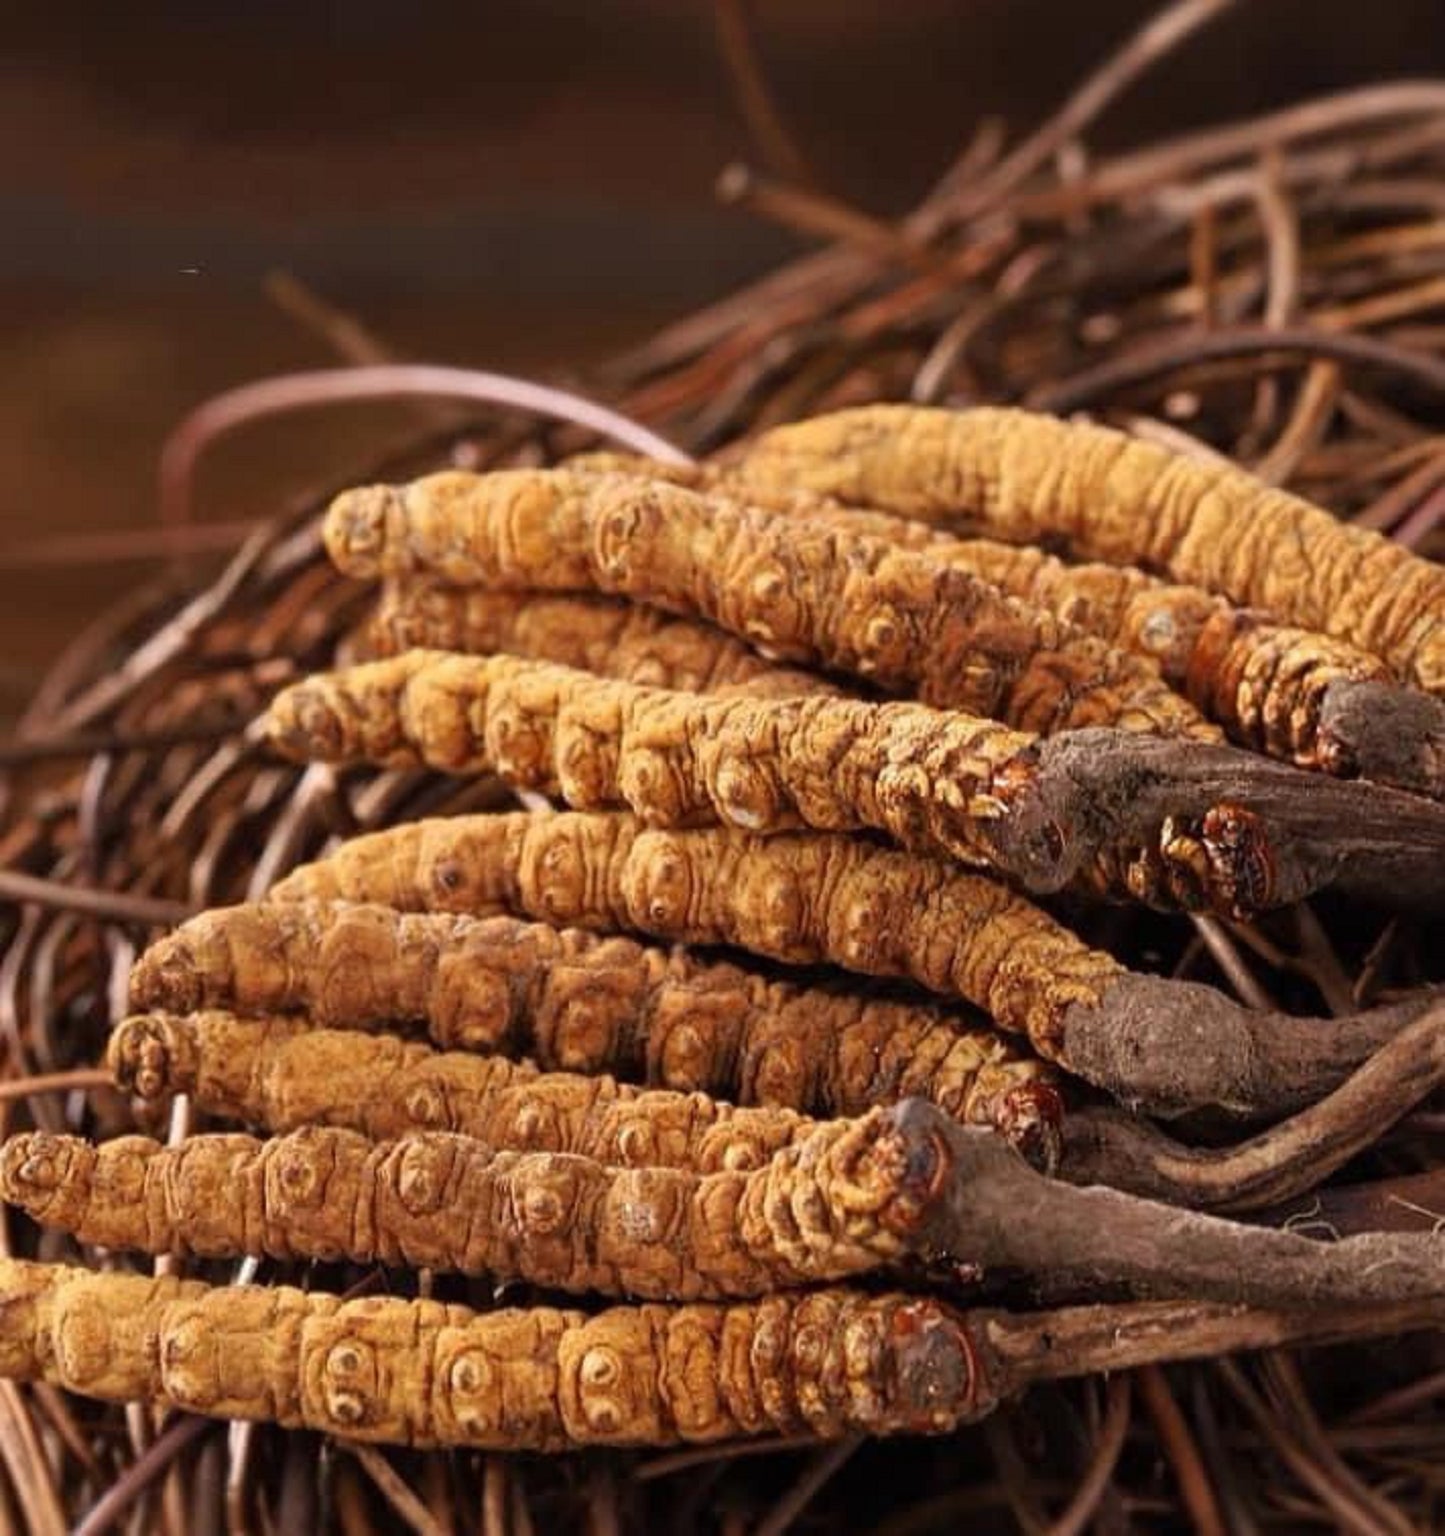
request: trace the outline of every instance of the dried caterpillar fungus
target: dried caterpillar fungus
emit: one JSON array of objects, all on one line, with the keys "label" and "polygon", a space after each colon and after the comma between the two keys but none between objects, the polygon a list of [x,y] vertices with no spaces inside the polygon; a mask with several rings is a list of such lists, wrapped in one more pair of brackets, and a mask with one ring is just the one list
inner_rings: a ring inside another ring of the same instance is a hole
[{"label": "dried caterpillar fungus", "polygon": [[1238,916],[1300,898],[1340,878],[1358,888],[1382,874],[1380,889],[1393,893],[1405,871],[1421,891],[1445,898],[1438,861],[1445,852],[1445,812],[1416,800],[1355,785],[1310,786],[1296,773],[1222,747],[1174,744],[1125,732],[1093,731],[1041,739],[956,711],[827,697],[725,699],[645,688],[535,661],[418,651],[308,679],[279,693],[265,721],[273,744],[292,759],[430,766],[449,772],[495,772],[513,785],[543,792],[581,809],[625,808],[661,827],[725,823],[763,834],[804,826],[828,830],[877,829],[907,847],[1001,869],[1025,889],[1049,894],[1072,882],[1087,893],[1166,906],[1207,907]]},{"label": "dried caterpillar fungus", "polygon": [[478,658],[414,650],[397,657],[310,678],[279,693],[266,718],[271,742],[291,758],[407,765],[420,762],[447,772],[495,771],[515,785],[559,796],[578,809],[628,808],[655,825],[685,825],[720,820],[760,833],[808,824],[828,829],[877,828],[908,844],[1012,869],[1032,887],[1057,890],[1073,871],[1062,864],[1069,847],[1053,819],[1028,805],[1035,738],[968,715],[901,703],[886,705],[828,698],[722,700],[604,680],[587,673],[507,656]]},{"label": "dried caterpillar fungus", "polygon": [[954,527],[972,525],[1015,544],[1064,540],[1079,555],[1147,569],[1217,592],[1285,621],[1338,637],[1382,658],[1400,677],[1434,693],[1445,692],[1445,570],[1366,529],[1345,524],[1293,494],[1266,485],[1235,466],[1201,463],[1101,426],[1063,421],[1014,409],[985,407],[956,411],[876,404],[772,429],[744,447],[731,469],[761,491],[810,492]]},{"label": "dried caterpillar fungus", "polygon": [[1169,584],[1133,567],[1090,564],[1070,565],[1038,548],[985,539],[954,539],[900,516],[832,507],[808,513],[835,526],[893,538],[991,583],[1005,593],[1057,614],[1077,628],[1157,663],[1165,680],[1240,744],[1302,766],[1340,776],[1356,775],[1433,796],[1445,795],[1445,706],[1418,691],[1398,686],[1384,661],[1358,646],[1315,630],[1289,627],[1198,586]]},{"label": "dried caterpillar fungus", "polygon": [[921,1298],[824,1290],[732,1305],[614,1307],[593,1315],[543,1306],[479,1312],[435,1301],[372,1296],[351,1300],[285,1286],[226,1286],[0,1259],[0,1372],[11,1380],[45,1380],[92,1398],[148,1403],[226,1419],[259,1419],[365,1442],[554,1452],[587,1445],[668,1445],[777,1433],[834,1437],[849,1433],[942,1432],[991,1410],[995,1398],[980,1373],[964,1319],[939,1303]]},{"label": "dried caterpillar fungus", "polygon": [[349,1130],[309,1127],[265,1141],[241,1134],[197,1135],[173,1147],[136,1135],[101,1143],[36,1130],[0,1144],[0,1198],[88,1244],[157,1253],[372,1261],[526,1280],[562,1291],[658,1299],[743,1297],[870,1272],[903,1257],[940,1168],[928,1151],[926,1123],[905,1119],[895,1110],[875,1110],[859,1120],[823,1122],[755,1170],[702,1173],[670,1168],[619,1168],[564,1154],[499,1152],[466,1137],[426,1132],[377,1143]]},{"label": "dried caterpillar fungus", "polygon": [[519,592],[448,586],[426,581],[388,582],[367,636],[376,655],[394,655],[415,647],[484,654],[503,652],[564,665],[649,686],[715,693],[743,693],[760,698],[838,692],[835,686],[815,674],[769,661],[738,638],[704,623],[610,597]]},{"label": "dried caterpillar fungus", "polygon": [[[1197,586],[1169,585],[1136,569],[1099,564],[1069,565],[1039,549],[986,540],[965,540],[946,543],[950,558],[966,559],[970,568],[1002,589],[1067,616],[1070,621],[1124,649],[1154,657],[1165,678],[1241,744],[1305,766],[1335,773],[1370,772],[1331,728],[1332,699],[1358,685],[1391,683],[1390,670],[1374,655],[1322,633],[1283,626]],[[1413,780],[1402,787],[1423,787]]]},{"label": "dried caterpillar fungus", "polygon": [[674,833],[651,832],[631,816],[563,812],[550,816],[489,815],[420,821],[354,839],[323,860],[294,872],[272,889],[272,899],[380,902],[405,911],[509,912],[551,922],[650,934],[686,942],[723,943],[792,963],[830,960],[866,974],[905,975],[938,993],[974,1003],[1051,1055],[1064,1010],[1077,1000],[1097,1001],[1123,969],[1004,887],[945,862],[896,853],[842,835],[790,834],[764,840],[727,829]]},{"label": "dried caterpillar fungus", "polygon": [[[1321,632],[1284,625],[1198,586],[1167,583],[1131,566],[1068,564],[1036,546],[951,537],[901,516],[830,506],[821,511],[804,503],[805,514],[828,525],[916,548],[1121,649],[1154,660],[1166,681],[1239,744],[1296,764],[1340,776],[1361,776],[1434,795],[1445,789],[1441,742],[1445,742],[1445,708],[1395,685],[1389,666],[1369,651]],[[1371,710],[1385,715],[1373,729],[1366,721]]]},{"label": "dried caterpillar fungus", "polygon": [[[502,916],[479,918],[344,903],[270,902],[203,913],[151,946],[131,972],[131,998],[135,1007],[179,1011],[230,1007],[246,1013],[304,1012],[307,1022],[354,1030],[419,1021],[435,1043],[451,1051],[499,1051],[534,1059],[543,1069],[585,1073],[609,1072],[650,1085],[823,1116],[849,1116],[907,1096],[926,1096],[960,1122],[993,1126],[1029,1151],[1046,1156],[1061,1109],[1051,1070],[1000,1035],[940,1009],[826,986],[799,986],[688,953]],[[131,1076],[146,1069],[147,1051],[136,1052]],[[164,1048],[153,1069],[169,1070]]]},{"label": "dried caterpillar fungus", "polygon": [[984,539],[954,539],[928,523],[843,503],[769,479],[751,484],[730,465],[666,466],[617,454],[596,454],[568,462],[580,471],[643,474],[746,499],[749,492],[776,510],[850,532],[920,550],[1119,648],[1155,660],[1167,681],[1240,744],[1307,768],[1373,780],[1437,797],[1445,796],[1445,705],[1394,684],[1391,670],[1375,654],[1321,632],[1286,626],[1201,587],[1167,583],[1132,566],[1068,564],[1037,547]]},{"label": "dried caterpillar fungus", "polygon": [[650,832],[627,816],[562,812],[550,816],[496,815],[417,822],[351,840],[329,857],[292,873],[271,892],[276,900],[377,900],[402,909],[513,913],[600,929],[640,932],[695,943],[724,943],[790,963],[830,962],[866,975],[907,977],[940,995],[974,1002],[1003,1027],[1026,1034],[1040,1053],[1134,1105],[1165,1116],[1207,1106],[1246,1115],[1282,1114],[1318,1098],[1431,1003],[1431,995],[1328,1023],[1244,1010],[1210,987],[1129,972],[1001,885],[940,861],[890,851],[847,836],[810,833],[759,839],[731,831]]},{"label": "dried caterpillar fungus", "polygon": [[565,1153],[612,1165],[687,1168],[700,1172],[756,1167],[810,1130],[814,1122],[785,1108],[737,1108],[704,1095],[640,1089],[604,1076],[538,1072],[535,1066],[465,1053],[441,1053],[395,1036],[315,1029],[304,1019],[281,1016],[249,1021],[219,1011],[188,1015],[142,1014],[121,1021],[112,1033],[107,1054],[117,1085],[155,1103],[186,1092],[203,1112],[284,1133],[312,1124],[352,1129],[380,1141],[419,1131],[444,1131],[477,1139],[498,1150]]},{"label": "dried caterpillar fungus", "polygon": [[1042,732],[1097,723],[1214,740],[1216,732],[1141,659],[1121,654],[955,569],[889,543],[788,519],[663,482],[569,472],[515,470],[481,476],[444,472],[403,487],[374,487],[345,492],[333,502],[325,521],[326,544],[338,568],[353,576],[432,577],[460,585],[620,594],[714,623],[777,657],[862,676],[882,687]]}]

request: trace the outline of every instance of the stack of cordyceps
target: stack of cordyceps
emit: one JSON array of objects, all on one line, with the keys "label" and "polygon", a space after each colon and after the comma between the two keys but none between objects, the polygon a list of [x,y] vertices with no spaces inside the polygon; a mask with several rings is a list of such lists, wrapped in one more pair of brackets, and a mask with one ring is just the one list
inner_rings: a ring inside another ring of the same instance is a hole
[{"label": "stack of cordyceps", "polygon": [[[1444,1206],[1429,916],[1439,903],[1435,568],[1306,513],[1281,485],[1419,552],[1441,548],[1442,87],[1432,81],[1379,84],[1110,157],[1083,152],[1094,116],[1168,44],[1224,6],[1185,2],[1009,153],[989,126],[910,218],[804,260],[669,330],[595,381],[619,405],[713,460],[690,469],[594,455],[536,472],[347,496],[330,531],[350,568],[385,578],[367,666],[282,695],[263,734],[238,732],[279,687],[336,664],[339,640],[376,596],[327,567],[311,513],[257,533],[209,588],[140,592],[77,641],[34,702],[20,756],[84,764],[6,772],[0,1046],[39,1138],[15,1137],[4,1157],[7,1187],[48,1225],[12,1227],[21,1252],[70,1265],[6,1263],[0,1326],[1,1401],[4,1515],[39,1531],[130,1517],[137,1528],[485,1530],[763,1525],[902,1530],[1129,1526],[1427,1528],[1437,1521],[1439,1331],[1439,1220]],[[382,457],[369,479],[563,459],[584,437],[491,423]],[[1098,411],[1130,439],[994,411],[841,410],[877,400]],[[527,1459],[508,1449],[717,1440],[674,1453]],[[753,179],[756,207],[823,230],[824,201]],[[125,1013],[109,1057],[130,1104],[76,1072]],[[189,1280],[115,1256],[121,1248],[190,1250]],[[175,1409],[329,1429],[325,1438],[191,1417]],[[364,1439],[492,1449],[378,1455]],[[1368,1335],[1367,1351],[1275,1348]]]},{"label": "stack of cordyceps", "polygon": [[1326,1020],[1246,1007],[1200,983],[1132,970],[1075,934],[1067,910],[1133,902],[1236,922],[1327,889],[1425,912],[1445,904],[1445,571],[1229,466],[1023,411],[874,406],[779,427],[702,466],[591,454],[552,468],[453,472],[342,493],[327,512],[324,539],[343,573],[388,583],[365,644],[387,654],[297,681],[274,697],[251,746],[292,760],[498,779],[533,808],[410,819],[348,839],[249,902],[202,912],[140,956],[108,1055],[122,1089],[259,1131],[91,1140],[43,1128],[0,1147],[0,1193],[44,1224],[103,1250],[396,1267],[537,1289],[488,1307],[5,1262],[3,1369],[84,1393],[409,1446],[511,1451],[956,1430],[1042,1379],[1257,1342],[1391,1332],[1445,1307],[1445,1246],[1437,1237],[1373,1231],[1332,1241],[1225,1218],[1307,1195],[1445,1078],[1445,1007],[1428,987]]}]

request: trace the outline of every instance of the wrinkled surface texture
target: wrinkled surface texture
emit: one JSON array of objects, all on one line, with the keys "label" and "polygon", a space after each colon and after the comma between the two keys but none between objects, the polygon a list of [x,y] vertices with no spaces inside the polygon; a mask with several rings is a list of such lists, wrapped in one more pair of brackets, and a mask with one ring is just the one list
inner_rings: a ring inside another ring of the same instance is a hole
[{"label": "wrinkled surface texture", "polygon": [[[609,1073],[648,1085],[822,1115],[848,1115],[910,1095],[927,1096],[961,1122],[1010,1127],[1039,1091],[1052,1092],[1051,1070],[1002,1035],[938,1007],[868,995],[839,985],[799,986],[688,952],[515,918],[396,911],[372,904],[275,902],[220,909],[199,916],[150,947],[131,974],[134,1006],[176,1012],[221,1008],[259,1015],[292,1011],[310,1023],[348,1031],[417,1022],[447,1051],[496,1052],[531,1059],[548,1072]],[[172,1074],[197,1072],[187,1035],[139,1026],[117,1044],[137,1081],[148,1072],[152,1095],[164,1094]],[[229,1098],[264,1092],[276,1104],[313,1091],[307,1084],[267,1068],[265,1082],[244,1075],[217,1047],[212,1090]],[[290,1039],[302,1026],[295,1017],[269,1025]],[[202,1020],[207,1035],[244,1026]]]},{"label": "wrinkled surface texture", "polygon": [[655,825],[680,826],[720,821],[758,834],[803,825],[827,829],[876,828],[904,843],[988,863],[993,846],[992,824],[1007,816],[1010,779],[1027,783],[1033,737],[966,714],[907,703],[878,704],[825,697],[721,700],[600,679],[589,673],[503,656],[476,658],[432,651],[412,651],[398,657],[316,676],[282,691],[270,708],[271,741],[293,758],[406,765],[419,762],[446,772],[496,771],[512,784],[559,796],[579,810],[624,807]]},{"label": "wrinkled surface texture", "polygon": [[212,1417],[268,1420],[360,1440],[415,1445],[549,1451],[584,1445],[661,1445],[782,1432],[836,1436],[850,1431],[943,1430],[990,1407],[963,1319],[934,1301],[895,1295],[864,1296],[831,1289],[734,1306],[618,1306],[593,1315],[548,1306],[482,1313],[433,1301],[372,1297],[350,1300],[284,1286],[210,1288],[201,1282],[106,1273],[0,1259],[0,1299],[7,1325],[0,1337],[0,1372],[10,1379],[50,1381],[95,1398],[152,1401]]},{"label": "wrinkled surface texture", "polygon": [[388,582],[366,637],[377,655],[391,655],[417,648],[479,654],[503,652],[568,666],[646,686],[709,693],[741,693],[756,697],[781,697],[838,691],[818,675],[771,662],[741,640],[707,624],[620,599],[599,596],[542,594],[417,582]]},{"label": "wrinkled surface texture", "polygon": [[1345,523],[1291,493],[1266,485],[1235,466],[1204,464],[1107,428],[1001,408],[949,411],[887,405],[865,407],[774,429],[747,448],[736,467],[746,482],[801,489],[950,526],[974,524],[1011,543],[1035,543],[1062,538],[1080,555],[1166,574],[1346,641],[1380,657],[1401,677],[1437,694],[1445,689],[1445,570],[1369,530]]},{"label": "wrinkled surface texture", "polygon": [[184,1016],[157,1014],[131,1016],[114,1030],[108,1054],[118,1083],[154,1101],[187,1092],[199,1110],[281,1133],[309,1125],[348,1127],[383,1141],[417,1131],[443,1131],[471,1137],[499,1150],[568,1153],[611,1165],[691,1168],[699,1172],[754,1167],[810,1129],[813,1122],[785,1108],[739,1108],[698,1092],[683,1094],[625,1086],[609,1076],[540,1071],[532,1064],[462,1053],[442,1053],[391,1034],[369,1035],[313,1028],[307,1020],[286,1016],[252,1020],[214,1011]]},{"label": "wrinkled surface texture", "polygon": [[784,961],[810,963],[825,960],[868,975],[908,977],[935,992],[982,1006],[1001,1027],[1022,1031],[1045,1056],[1057,1053],[1064,1013],[1073,1002],[1096,1004],[1124,969],[1002,886],[939,861],[882,849],[841,835],[798,834],[762,839],[731,831],[651,832],[629,816],[565,813],[547,817],[501,815],[418,822],[353,840],[323,861],[296,871],[275,887],[274,898],[381,902],[404,910],[511,911],[557,922],[653,934],[683,941],[730,944]]},{"label": "wrinkled surface texture", "polygon": [[426,575],[459,585],[621,594],[710,621],[779,658],[834,668],[931,703],[965,709],[1036,731],[1105,724],[1213,739],[1213,729],[1142,660],[1113,650],[966,573],[886,541],[788,518],[665,483],[555,470],[438,474],[402,487],[379,486],[344,493],[330,506],[325,527],[328,550],[341,569],[357,577]]},{"label": "wrinkled surface texture", "polygon": [[427,1132],[379,1143],[351,1131],[311,1127],[263,1141],[244,1134],[195,1135],[174,1148],[136,1135],[95,1143],[37,1131],[12,1137],[0,1149],[0,1195],[42,1221],[99,1246],[226,1257],[244,1254],[383,1262],[524,1279],[564,1291],[664,1299],[763,1296],[769,1291],[868,1272],[905,1255],[920,1155],[883,1110],[860,1119],[825,1122],[753,1171],[708,1174],[654,1167],[621,1170],[578,1156],[497,1152],[466,1137]]}]

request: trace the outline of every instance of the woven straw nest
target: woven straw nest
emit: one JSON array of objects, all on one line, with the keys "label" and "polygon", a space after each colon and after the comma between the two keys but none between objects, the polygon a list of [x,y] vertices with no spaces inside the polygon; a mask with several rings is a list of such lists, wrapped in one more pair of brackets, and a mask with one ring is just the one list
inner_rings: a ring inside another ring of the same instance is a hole
[{"label": "woven straw nest", "polygon": [[[1034,137],[1010,150],[984,132],[923,206],[896,226],[868,226],[673,328],[588,381],[589,393],[697,453],[760,426],[863,400],[1019,401],[1054,411],[1085,410],[1167,443],[1197,438],[1277,482],[1431,553],[1445,509],[1445,223],[1445,85],[1378,85],[1096,162],[1079,149],[1093,113],[1152,56],[1135,44]],[[344,1529],[524,1530],[689,1525],[704,1508],[729,1529],[943,1530],[964,1519],[990,1529],[1172,1528],[1303,1528],[1315,1523],[1383,1532],[1434,1526],[1441,1347],[1432,1335],[1357,1350],[1269,1355],[1038,1391],[979,1430],[939,1442],[560,1458],[548,1462],[350,1451],[268,1429],[170,1422],[0,1383],[5,1506],[30,1530],[58,1530],[89,1512],[88,1530],[123,1516],[137,1529],[298,1529],[328,1518]],[[208,585],[182,571],[103,616],[58,662],[26,718],[2,786],[0,1005],[11,1123],[110,1134],[129,1126],[128,1110],[85,1066],[97,1059],[137,947],[183,913],[251,896],[335,835],[408,817],[509,804],[494,782],[283,766],[249,742],[243,727],[283,682],[332,660],[369,598],[333,573],[320,552],[317,498],[258,530]],[[1405,984],[1429,975],[1428,935],[1347,905],[1321,905],[1239,929],[1120,912],[1107,918],[1114,953],[1303,1008],[1345,1007],[1385,976]],[[1430,1227],[1445,1210],[1438,1113],[1417,1113],[1348,1174],[1360,1187],[1301,1219]],[[547,461],[595,440],[583,429],[498,407],[467,426],[356,467],[353,479],[403,476],[441,465]],[[742,195],[805,228],[838,223],[836,208],[755,180]]]}]

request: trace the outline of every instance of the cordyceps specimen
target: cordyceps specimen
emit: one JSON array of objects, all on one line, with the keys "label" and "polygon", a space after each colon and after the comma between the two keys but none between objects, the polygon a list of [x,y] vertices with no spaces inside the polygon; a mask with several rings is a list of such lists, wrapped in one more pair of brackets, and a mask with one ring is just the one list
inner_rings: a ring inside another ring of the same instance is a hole
[{"label": "cordyceps specimen", "polygon": [[[834,1437],[849,1433],[940,1432],[992,1410],[995,1400],[977,1373],[976,1346],[951,1308],[925,1298],[826,1289],[743,1304],[615,1307],[593,1314],[542,1306],[480,1312],[435,1301],[372,1296],[354,1300],[283,1286],[213,1288],[197,1281],[106,1273],[2,1259],[0,1267],[0,1370],[9,1379],[47,1380],[93,1398],[149,1402],[216,1417],[261,1419],[362,1441],[549,1452],[590,1445],[662,1445],[781,1433]],[[1015,1371],[1011,1385],[1017,1391],[1034,1375]]]},{"label": "cordyceps specimen", "polygon": [[[353,1299],[287,1286],[233,1286],[0,1259],[0,1373],[10,1380],[46,1381],[93,1399],[144,1403],[217,1418],[263,1420],[354,1440],[414,1446],[550,1452],[589,1446],[661,1446],[765,1435],[944,1433],[982,1417],[1035,1382],[1158,1360],[1161,1339],[1175,1360],[1303,1338],[1348,1338],[1380,1320],[1377,1309],[1254,1311],[1205,1303],[1075,1307],[1021,1315],[992,1310],[962,1312],[925,1297],[823,1289],[747,1303],[615,1306],[593,1315],[546,1306],[478,1311],[433,1300],[372,1296]],[[1388,1319],[1401,1329],[1433,1322],[1433,1300],[1390,1307]]]},{"label": "cordyceps specimen", "polygon": [[1218,734],[1141,659],[1112,649],[965,573],[889,542],[795,520],[660,481],[556,470],[510,470],[478,475],[449,471],[400,487],[349,490],[334,501],[325,521],[326,544],[338,568],[355,577],[430,577],[459,585],[625,595],[664,609],[706,619],[773,656],[864,677],[883,689],[966,710],[1039,732],[1098,724],[1211,740]]},{"label": "cordyceps specimen", "polygon": [[377,1141],[420,1131],[445,1131],[479,1140],[498,1150],[565,1153],[612,1165],[690,1168],[700,1172],[754,1167],[811,1130],[814,1122],[788,1109],[729,1105],[703,1094],[641,1089],[601,1076],[548,1072],[503,1058],[437,1050],[396,1036],[315,1028],[304,1018],[286,1016],[246,1019],[218,1010],[183,1016],[159,1013],[130,1016],[115,1027],[107,1051],[117,1085],[154,1104],[184,1092],[204,1112],[282,1133],[314,1125],[354,1129]]},{"label": "cordyceps specimen", "polygon": [[[1130,565],[1068,564],[1038,547],[985,539],[960,539],[901,515],[854,507],[795,487],[765,470],[755,482],[725,462],[684,467],[605,453],[568,461],[576,472],[641,474],[735,498],[753,496],[777,511],[922,551],[1119,648],[1154,659],[1166,680],[1240,744],[1330,775],[1365,778],[1439,798],[1445,797],[1445,703],[1394,683],[1392,671],[1378,656],[1330,635],[1280,624],[1260,610],[1242,608],[1200,586],[1167,583]],[[440,626],[430,641],[418,632],[413,643],[455,648]],[[508,649],[502,641],[486,649]]]},{"label": "cordyceps specimen", "polygon": [[1376,898],[1408,891],[1426,903],[1445,897],[1445,810],[1410,796],[1355,784],[1311,784],[1294,772],[1231,749],[1099,729],[1040,739],[958,711],[829,697],[719,699],[598,678],[589,673],[511,657],[416,651],[310,678],[279,693],[265,721],[271,742],[291,759],[429,766],[451,773],[492,771],[513,785],[557,796],[578,809],[627,808],[652,825],[675,827],[721,823],[764,834],[805,826],[826,830],[879,829],[907,847],[997,867],[1029,891],[1052,894],[1071,882],[1118,899],[1210,908],[1238,916],[1299,899],[1336,880]]},{"label": "cordyceps specimen", "polygon": [[[567,461],[572,472],[654,478],[736,501],[752,498],[777,511],[849,534],[881,539],[927,554],[1118,648],[1155,660],[1165,680],[1240,744],[1313,770],[1366,779],[1445,799],[1445,702],[1395,684],[1389,667],[1376,655],[1325,633],[1280,624],[1260,610],[1244,609],[1199,586],[1169,584],[1130,565],[1068,564],[1038,547],[985,539],[961,539],[903,515],[859,507],[801,488],[765,470],[754,480],[730,461],[688,465],[666,464],[616,453],[594,453]],[[449,649],[507,650],[504,638],[482,648],[453,644],[449,630],[437,625],[430,638],[415,628],[411,644]]]},{"label": "cordyceps specimen", "polygon": [[610,597],[556,595],[449,586],[432,582],[386,583],[374,620],[366,631],[370,649],[377,655],[392,655],[418,647],[470,653],[506,652],[650,686],[711,693],[745,693],[759,698],[837,692],[836,687],[817,675],[770,661],[734,636],[704,623]]},{"label": "cordyceps specimen", "polygon": [[[253,1015],[295,1011],[310,1023],[349,1031],[420,1022],[434,1042],[450,1051],[502,1052],[568,1073],[609,1073],[651,1085],[819,1116],[852,1115],[906,1096],[926,1096],[962,1123],[988,1125],[1047,1162],[1061,1109],[1052,1070],[1001,1035],[938,1008],[819,985],[799,986],[679,949],[669,952],[625,938],[496,917],[401,912],[362,903],[267,902],[203,913],[149,947],[131,972],[133,1006],[182,1013],[222,1008]],[[157,1031],[144,1022],[119,1029],[111,1056],[130,1084],[144,1092],[254,1093],[256,1078],[232,1090],[246,1060],[263,1065],[254,1038],[238,1038],[224,1019],[204,1015]],[[296,1074],[297,1097],[323,1090]],[[193,1047],[215,1066],[212,1078],[193,1054]]]},{"label": "cordyceps specimen", "polygon": [[99,1246],[226,1257],[247,1254],[398,1263],[532,1280],[559,1290],[660,1299],[748,1298],[921,1261],[992,1271],[1020,1271],[1065,1286],[1127,1285],[1141,1292],[1258,1304],[1386,1303],[1445,1296],[1445,1238],[1372,1234],[1329,1243],[1174,1208],[1105,1187],[1077,1188],[1042,1175],[988,1131],[960,1127],[921,1099],[822,1125],[754,1171],[706,1173],[661,1168],[621,1169],[563,1155],[499,1153],[467,1138],[433,1132],[376,1144],[353,1132],[315,1127],[263,1142],[245,1135],[202,1135],[172,1147],[131,1135],[98,1145],[41,1130],[13,1136],[0,1147],[0,1196],[43,1223]]},{"label": "cordyceps specimen", "polygon": [[1445,693],[1445,570],[1368,529],[1344,523],[1291,493],[1269,486],[1234,465],[1197,461],[1097,424],[1071,423],[1015,409],[982,407],[958,411],[875,404],[772,429],[743,447],[731,467],[748,483],[784,494],[806,491],[951,527],[975,527],[1020,545],[1064,541],[1076,554],[1162,573],[1261,609],[1279,619],[1344,639],[1384,660],[1397,676],[1432,693]]},{"label": "cordyceps specimen", "polygon": [[699,943],[723,943],[789,963],[830,962],[866,975],[909,978],[933,992],[980,1006],[1003,1028],[1024,1033],[1041,1055],[1147,1112],[1172,1117],[1206,1106],[1245,1116],[1282,1114],[1318,1099],[1433,1001],[1429,993],[1349,1018],[1321,1021],[1246,1010],[1208,986],[1130,972],[997,882],[942,861],[881,848],[853,836],[813,833],[757,838],[731,830],[660,832],[624,815],[561,813],[548,816],[505,814],[419,821],[351,840],[327,858],[292,873],[271,892],[277,900],[368,901],[412,911],[511,912],[548,921]]},{"label": "cordyceps specimen", "polygon": [[312,1126],[263,1141],[244,1134],[200,1134],[171,1147],[139,1135],[94,1143],[37,1130],[0,1144],[0,1197],[86,1243],[158,1253],[372,1261],[528,1280],[560,1291],[664,1299],[747,1297],[872,1271],[904,1256],[917,1204],[933,1168],[922,1124],[903,1125],[893,1111],[875,1110],[859,1120],[825,1121],[754,1169],[710,1171],[656,1167],[625,1168],[567,1154],[500,1152],[470,1138],[435,1131],[376,1142],[354,1131]]}]

